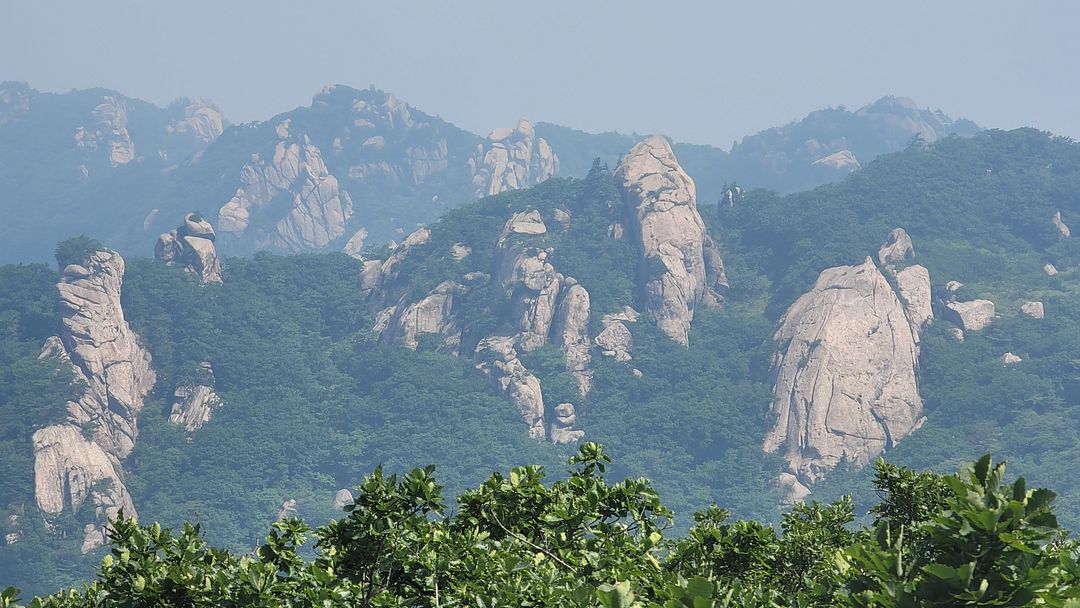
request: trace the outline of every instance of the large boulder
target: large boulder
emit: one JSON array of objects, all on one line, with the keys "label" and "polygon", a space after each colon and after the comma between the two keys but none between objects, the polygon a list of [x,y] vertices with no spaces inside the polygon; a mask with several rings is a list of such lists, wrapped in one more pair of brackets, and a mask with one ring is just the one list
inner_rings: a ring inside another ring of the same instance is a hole
[{"label": "large boulder", "polygon": [[184,222],[180,227],[160,235],[155,246],[155,258],[169,265],[180,265],[187,271],[198,275],[203,283],[222,283],[221,263],[215,247],[216,234],[211,224],[199,214],[190,213],[185,216]]},{"label": "large boulder", "polygon": [[578,383],[581,395],[586,397],[591,387],[591,375],[589,365],[591,361],[589,336],[590,298],[588,291],[572,278],[566,278],[564,282],[565,286],[561,297],[556,316],[555,333],[563,354],[565,368],[573,374]]},{"label": "large boulder", "polygon": [[922,424],[922,403],[917,383],[918,347],[912,322],[899,298],[869,256],[861,265],[833,267],[822,272],[811,290],[795,301],[782,317],[774,339],[779,346],[773,362],[775,385],[771,411],[776,421],[764,440],[765,451],[782,453],[786,466],[781,481],[790,500],[805,496],[814,482],[845,461],[860,467],[910,434]]},{"label": "large boulder", "polygon": [[878,254],[878,260],[884,266],[892,265],[905,262],[914,258],[914,250],[912,240],[903,228],[897,228],[891,231],[886,242],[880,248]]},{"label": "large boulder", "polygon": [[199,384],[197,385],[182,385],[175,390],[169,420],[173,424],[184,427],[189,432],[197,431],[211,419],[213,411],[221,406],[222,402],[213,387]]},{"label": "large boulder", "polygon": [[917,338],[922,329],[933,321],[932,296],[930,276],[928,270],[920,265],[912,265],[894,274],[899,296],[912,323],[914,332]]},{"label": "large boulder", "polygon": [[1062,219],[1061,211],[1057,211],[1051,218],[1052,223],[1059,233],[1062,238],[1069,238],[1071,235],[1071,231],[1067,224]]},{"label": "large boulder", "polygon": [[1020,308],[1020,312],[1026,316],[1035,319],[1044,319],[1044,304],[1040,301],[1031,301],[1023,304]]},{"label": "large boulder", "polygon": [[963,331],[980,331],[992,323],[995,317],[995,306],[993,302],[983,299],[961,302],[957,301],[946,303],[946,310],[951,320],[957,324]]},{"label": "large boulder", "polygon": [[690,323],[699,304],[717,305],[728,285],[721,259],[706,231],[696,206],[696,189],[693,181],[679,164],[667,140],[660,136],[651,136],[636,145],[623,159],[616,172],[616,179],[622,185],[632,230],[643,257],[641,265],[646,297],[646,314],[667,335],[681,344],[688,345]]},{"label": "large boulder", "polygon": [[456,297],[465,290],[462,286],[452,281],[444,281],[419,301],[409,304],[402,304],[393,308],[388,319],[375,328],[381,339],[387,342],[397,342],[406,348],[416,351],[421,336],[427,334],[439,336],[441,348],[453,354],[458,354],[461,337],[461,329],[458,325],[455,316]]}]

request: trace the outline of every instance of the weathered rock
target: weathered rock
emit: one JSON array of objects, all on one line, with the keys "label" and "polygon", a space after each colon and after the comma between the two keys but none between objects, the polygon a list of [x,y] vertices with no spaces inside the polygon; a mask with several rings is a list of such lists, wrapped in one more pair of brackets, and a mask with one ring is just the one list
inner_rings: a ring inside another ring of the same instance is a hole
[{"label": "weathered rock", "polygon": [[904,305],[908,317],[912,323],[913,330],[917,340],[922,328],[931,323],[933,319],[931,284],[928,270],[920,265],[912,265],[894,274],[900,298]]},{"label": "weathered rock", "polygon": [[1033,319],[1044,319],[1044,304],[1040,301],[1031,301],[1023,304],[1020,308],[1021,313]]},{"label": "weathered rock", "polygon": [[949,329],[949,334],[958,342],[964,342],[965,336],[963,330],[959,328],[954,327]]},{"label": "weathered rock", "polygon": [[177,388],[174,393],[174,400],[169,419],[171,423],[184,427],[187,431],[192,432],[199,429],[210,420],[214,410],[221,406],[222,401],[212,387],[201,384],[197,385],[183,385]]},{"label": "weathered rock", "polygon": [[878,254],[878,260],[884,266],[905,262],[913,259],[915,254],[912,242],[909,236],[903,228],[897,228],[891,231],[886,242],[880,248]]},{"label": "weathered rock", "polygon": [[786,462],[786,473],[794,478],[783,477],[790,500],[806,494],[810,485],[844,461],[862,467],[878,454],[894,446],[922,424],[922,403],[917,384],[918,348],[911,324],[901,302],[869,256],[862,265],[831,268],[822,272],[812,289],[795,301],[782,318],[774,339],[780,345],[772,366],[776,379],[771,410],[777,420],[763,443],[767,452],[781,452]]},{"label": "weathered rock", "polygon": [[1052,218],[1052,222],[1062,238],[1068,238],[1071,236],[1071,232],[1068,226],[1062,221],[1061,211],[1056,211]]},{"label": "weathered rock", "polygon": [[1046,263],[1043,267],[1044,273],[1048,276],[1054,276],[1059,272],[1053,264]]},{"label": "weathered rock", "polygon": [[455,261],[462,261],[472,253],[472,248],[463,243],[460,242],[452,244],[450,252],[451,256]]},{"label": "weathered rock", "polygon": [[68,402],[68,416],[66,421],[37,430],[33,435],[36,504],[46,513],[57,514],[69,507],[74,514],[88,499],[94,508],[96,533],[86,535],[88,551],[98,544],[97,532],[104,534],[103,522],[123,508],[127,515],[135,515],[135,509],[124,483],[120,463],[131,451],[137,437],[137,421],[146,395],[152,388],[156,380],[149,353],[141,347],[126,321],[121,306],[121,291],[125,261],[115,252],[100,251],[93,254],[81,265],[72,264],[65,268],[58,284],[62,315],[61,334],[46,341],[40,357],[55,357],[71,365],[76,378],[85,384],[85,391],[77,401]]},{"label": "weathered rock", "polygon": [[544,139],[535,137],[535,131],[529,120],[521,119],[516,129],[500,128],[491,132],[486,143],[479,145],[476,154],[468,162],[477,197],[494,195],[504,191],[530,187],[550,178],[559,170],[558,158]]},{"label": "weathered rock", "polygon": [[552,217],[563,229],[567,229],[570,227],[572,218],[571,214],[566,210],[557,207],[552,213]]},{"label": "weathered rock", "polygon": [[241,184],[231,199],[218,212],[218,223],[221,230],[237,235],[245,234],[252,221],[252,215],[268,207],[275,198],[284,196],[292,199],[292,207],[288,214],[276,222],[272,231],[261,239],[260,243],[293,252],[317,250],[345,233],[346,225],[353,212],[352,202],[347,192],[339,186],[337,178],[329,173],[318,147],[313,144],[306,135],[294,137],[289,134],[289,120],[278,125],[279,140],[269,162],[257,155],[242,169],[240,177]]},{"label": "weathered rock", "polygon": [[128,119],[126,105],[122,99],[111,95],[102,96],[102,102],[95,107],[91,114],[95,122],[89,126],[80,126],[73,135],[76,148],[92,151],[104,150],[109,161],[114,166],[128,163],[135,159],[135,151],[134,144],[127,129]]},{"label": "weathered rock", "polygon": [[169,265],[182,265],[186,271],[198,274],[203,283],[222,283],[221,264],[215,248],[216,234],[210,223],[197,214],[190,213],[185,216],[184,223],[178,228],[160,235],[155,246],[155,258]]},{"label": "weathered rock", "polygon": [[958,325],[965,331],[978,331],[984,328],[994,321],[995,311],[994,303],[988,300],[979,299],[965,302],[950,302],[946,304],[946,309],[949,313],[950,319]]},{"label": "weathered rock", "polygon": [[848,173],[862,167],[855,155],[850,150],[844,149],[815,160],[811,164],[812,166],[825,167],[839,172]]},{"label": "weathered rock", "polygon": [[[586,397],[591,387],[591,374],[588,369],[591,359],[588,331],[590,314],[590,296],[586,289],[575,281],[565,287],[558,306],[555,330],[563,355],[566,369],[572,373],[577,381],[581,395]],[[563,283],[569,283],[574,279],[567,278]]]},{"label": "weathered rock", "polygon": [[333,505],[336,510],[343,510],[346,506],[354,503],[355,499],[350,490],[346,489],[340,489],[334,494]]},{"label": "weathered rock", "polygon": [[510,400],[519,410],[528,427],[528,435],[534,439],[543,440],[547,434],[546,430],[544,402],[540,382],[518,359],[513,337],[505,336],[493,336],[481,340],[476,349],[477,368],[487,376]]},{"label": "weathered rock", "polygon": [[1017,364],[1023,361],[1022,358],[1010,352],[1005,352],[1001,359],[1003,364],[1007,366]]},{"label": "weathered rock", "polygon": [[611,223],[608,228],[608,238],[615,240],[621,240],[624,235],[624,226],[620,223]]},{"label": "weathered rock", "polygon": [[[546,234],[547,229],[538,210],[513,214],[505,224],[497,244],[496,259],[499,282],[511,295],[511,313],[514,325],[519,332],[519,347],[527,353],[546,344],[554,319],[557,301],[563,278],[548,260],[551,250],[526,245],[528,237]],[[526,237],[525,241],[514,237]]]},{"label": "weathered rock", "polygon": [[390,282],[397,277],[400,264],[408,257],[414,248],[428,244],[431,239],[431,230],[425,227],[418,229],[406,237],[401,244],[393,247],[392,252],[385,261],[373,260],[365,262],[362,268],[361,287],[363,294],[367,297],[376,305],[384,303],[385,295],[378,289],[386,282]]},{"label": "weathered rock", "polygon": [[577,421],[574,405],[570,403],[560,403],[554,410],[554,419],[551,424],[549,436],[551,441],[556,444],[565,444],[577,442],[585,435],[584,431],[573,429]]},{"label": "weathered rock", "polygon": [[361,260],[362,256],[361,253],[365,239],[368,235],[368,231],[364,228],[359,228],[346,243],[342,251],[355,259]]},{"label": "weathered rock", "polygon": [[166,128],[168,133],[190,134],[197,142],[205,145],[210,143],[224,132],[224,117],[220,107],[211,100],[200,98],[188,104],[183,110],[184,119],[175,121]]},{"label": "weathered rock", "polygon": [[698,303],[717,303],[728,285],[720,256],[707,253],[713,246],[696,207],[696,189],[693,181],[678,163],[666,139],[659,136],[652,136],[637,144],[620,163],[615,176],[625,192],[629,216],[633,222],[633,232],[642,250],[646,298],[646,313],[664,333],[681,344],[687,345],[690,325]]},{"label": "weathered rock", "polygon": [[960,290],[964,285],[958,281],[952,280],[946,283],[946,290],[950,293],[955,293]]},{"label": "weathered rock", "polygon": [[606,325],[602,331],[595,337],[594,342],[601,350],[604,356],[612,357],[618,362],[629,362],[632,358],[633,341],[631,332],[622,321],[614,320]]},{"label": "weathered rock", "polygon": [[419,344],[419,339],[422,334],[431,334],[442,336],[441,348],[453,354],[458,354],[461,337],[461,329],[457,324],[455,316],[455,299],[464,289],[454,281],[444,281],[419,301],[408,305],[402,304],[394,308],[389,319],[385,321],[385,328],[375,327],[382,340],[400,342],[403,346],[415,351]]},{"label": "weathered rock", "polygon": [[288,518],[296,517],[297,513],[298,502],[294,499],[291,498],[284,501],[275,518],[275,521],[281,521]]}]

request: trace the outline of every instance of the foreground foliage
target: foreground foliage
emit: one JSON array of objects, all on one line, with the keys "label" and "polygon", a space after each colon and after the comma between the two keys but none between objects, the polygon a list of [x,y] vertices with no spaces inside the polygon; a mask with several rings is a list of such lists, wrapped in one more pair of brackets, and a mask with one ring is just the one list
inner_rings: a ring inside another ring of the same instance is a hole
[{"label": "foreground foliage", "polygon": [[[541,466],[515,467],[506,476],[498,473],[459,496],[457,509],[449,515],[431,466],[399,477],[376,469],[362,484],[345,517],[313,530],[297,518],[276,522],[263,544],[243,556],[208,546],[196,525],[187,524],[177,534],[157,523],[143,527],[130,518],[114,521],[111,554],[104,558],[97,580],[80,591],[70,590],[30,602],[33,607],[268,606],[598,606],[724,607],[729,606],[1080,606],[1078,547],[1062,535],[1051,507],[1055,494],[1047,489],[1028,490],[1022,478],[1006,485],[1004,463],[993,464],[988,455],[952,476],[919,473],[878,462],[877,489],[883,499],[872,527],[854,530],[851,500],[800,505],[785,515],[779,531],[753,521],[728,522],[728,513],[716,506],[696,515],[696,525],[683,538],[665,538],[672,516],[646,478],[609,483],[604,477],[610,459],[599,444],[587,443],[572,457],[569,477],[546,486]],[[9,587],[0,594],[0,606],[18,606],[18,590]],[[315,539],[313,554],[301,548],[312,533]]]}]

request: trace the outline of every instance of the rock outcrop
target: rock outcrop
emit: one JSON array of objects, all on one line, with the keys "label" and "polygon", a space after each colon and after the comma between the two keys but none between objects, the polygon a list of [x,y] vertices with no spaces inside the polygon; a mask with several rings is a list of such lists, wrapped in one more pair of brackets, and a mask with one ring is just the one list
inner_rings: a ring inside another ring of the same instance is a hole
[{"label": "rock outcrop", "polygon": [[913,331],[917,339],[922,329],[933,321],[932,296],[930,276],[928,270],[920,265],[912,265],[894,274],[899,296],[912,323]]},{"label": "rock outcrop", "polygon": [[1060,211],[1057,211],[1051,218],[1052,223],[1059,233],[1062,238],[1069,238],[1071,235],[1071,230],[1064,222]]},{"label": "rock outcrop", "polygon": [[882,266],[888,266],[909,261],[914,258],[915,253],[912,240],[903,228],[896,228],[890,232],[887,240],[880,248],[878,254],[878,259]]},{"label": "rock outcrop", "polygon": [[548,179],[559,171],[559,159],[544,138],[536,138],[534,126],[527,119],[521,119],[515,129],[497,128],[489,134],[487,142],[478,146],[476,154],[468,162],[477,197],[494,195],[504,191],[530,187]]},{"label": "rock outcrop", "polygon": [[541,440],[545,438],[547,433],[543,395],[539,380],[521,364],[514,346],[514,338],[510,336],[493,336],[480,341],[476,350],[477,368],[487,376],[492,383],[500,389],[519,410],[528,428],[528,433],[531,438]]},{"label": "rock outcrop", "polygon": [[1044,319],[1044,304],[1040,301],[1031,301],[1023,304],[1020,308],[1020,312],[1026,316],[1035,319]]},{"label": "rock outcrop", "polygon": [[1008,366],[1017,364],[1022,362],[1024,360],[1017,355],[1011,352],[1007,352],[1002,355],[1001,360],[1004,365]]},{"label": "rock outcrop", "polygon": [[577,379],[580,395],[585,396],[590,392],[592,373],[589,369],[591,358],[590,352],[591,346],[588,335],[590,312],[590,296],[587,290],[571,278],[565,278],[563,291],[556,315],[555,333],[562,352],[566,369]]},{"label": "rock outcrop", "polygon": [[93,548],[105,518],[113,516],[122,507],[129,516],[136,513],[124,483],[120,462],[130,454],[137,437],[137,423],[144,399],[156,381],[150,357],[126,322],[121,305],[121,290],[125,266],[119,253],[100,251],[90,255],[82,265],[72,264],[64,268],[58,287],[62,313],[61,334],[48,339],[43,349],[41,357],[56,357],[70,363],[77,379],[85,383],[86,389],[80,399],[68,403],[68,415],[66,421],[37,430],[33,436],[35,460],[35,499],[40,509],[50,514],[58,514],[68,507],[75,513],[87,499],[93,504],[98,521],[84,546]]},{"label": "rock outcrop", "polygon": [[601,319],[601,331],[593,340],[604,356],[611,357],[617,361],[625,363],[632,360],[633,341],[631,332],[625,324],[636,322],[639,317],[637,311],[630,307],[625,307],[622,312],[605,314]]},{"label": "rock outcrop", "polygon": [[945,305],[950,318],[954,322],[964,331],[980,331],[992,323],[995,317],[995,304],[988,300],[978,299],[964,302],[950,302]]},{"label": "rock outcrop", "polygon": [[878,454],[894,445],[922,425],[922,403],[917,383],[918,347],[912,320],[883,274],[869,257],[860,265],[831,268],[823,271],[810,291],[797,299],[784,314],[774,338],[779,346],[773,362],[775,382],[771,411],[777,420],[763,442],[766,451],[782,453],[787,466],[778,481],[791,501],[806,497],[812,484],[843,461],[862,467]]},{"label": "rock outcrop", "polygon": [[184,223],[179,227],[159,236],[155,246],[155,258],[169,265],[180,265],[187,271],[197,274],[203,283],[222,283],[221,264],[215,247],[216,234],[210,223],[197,213],[190,213],[185,216]]},{"label": "rock outcrop", "polygon": [[383,311],[382,317],[374,329],[382,340],[387,342],[396,341],[405,347],[414,350],[418,349],[420,336],[426,334],[440,336],[441,340],[440,349],[456,355],[459,351],[461,338],[461,329],[457,324],[455,313],[455,298],[465,290],[462,286],[453,281],[444,281],[418,302],[410,304],[401,304]]},{"label": "rock outcrop", "polygon": [[530,236],[546,234],[547,229],[538,211],[534,210],[529,212],[515,213],[506,223],[496,249],[497,278],[511,296],[511,313],[515,327],[519,332],[519,347],[527,353],[546,344],[555,316],[557,303],[564,276],[558,273],[548,259],[553,250],[530,246],[525,242],[512,237],[520,235]]},{"label": "rock outcrop", "polygon": [[1044,273],[1048,276],[1054,276],[1058,274],[1058,269],[1052,264],[1047,263],[1043,267]]},{"label": "rock outcrop", "polygon": [[223,133],[225,123],[223,114],[220,107],[209,99],[199,98],[183,107],[183,119],[175,120],[166,128],[168,133],[173,133],[190,135],[199,143],[204,145],[210,143]]},{"label": "rock outcrop", "polygon": [[333,505],[336,510],[343,510],[346,506],[354,503],[355,499],[350,490],[344,488],[339,490],[334,494]]},{"label": "rock outcrop", "polygon": [[861,168],[861,165],[851,150],[844,149],[818,159],[812,162],[810,166],[822,167],[843,173],[849,173],[857,169]]},{"label": "rock outcrop", "polygon": [[696,206],[696,189],[693,181],[678,163],[667,140],[660,136],[651,136],[636,145],[621,162],[616,172],[616,178],[624,190],[628,217],[643,258],[641,265],[646,297],[646,314],[667,335],[681,344],[688,345],[690,324],[698,305],[715,306],[719,304],[728,285],[721,258],[706,230]]},{"label": "rock outcrop", "polygon": [[[246,232],[255,224],[262,230],[257,240],[260,244],[294,252],[318,250],[345,233],[347,223],[353,212],[352,200],[323,162],[321,150],[305,135],[290,135],[290,120],[277,124],[278,141],[274,148],[273,156],[268,160],[256,154],[241,171],[240,186],[232,198],[221,207],[218,213],[218,225],[221,230],[239,236]],[[291,209],[284,218],[257,218],[258,214],[280,196],[291,200]]]},{"label": "rock outcrop", "polygon": [[127,128],[128,118],[126,105],[121,98],[111,95],[102,96],[102,102],[93,109],[91,114],[94,121],[91,125],[78,127],[73,136],[75,147],[93,152],[102,151],[113,166],[129,163],[135,159],[135,147]]},{"label": "rock outcrop", "polygon": [[549,436],[551,441],[556,444],[564,444],[578,442],[584,435],[584,431],[573,429],[577,422],[574,405],[570,403],[561,403],[553,409],[554,419],[551,424]]},{"label": "rock outcrop", "polygon": [[189,432],[197,431],[210,420],[214,411],[223,404],[213,387],[212,378],[208,384],[197,384],[191,383],[183,384],[174,391],[174,399],[171,409],[169,421],[174,424],[182,426]]}]

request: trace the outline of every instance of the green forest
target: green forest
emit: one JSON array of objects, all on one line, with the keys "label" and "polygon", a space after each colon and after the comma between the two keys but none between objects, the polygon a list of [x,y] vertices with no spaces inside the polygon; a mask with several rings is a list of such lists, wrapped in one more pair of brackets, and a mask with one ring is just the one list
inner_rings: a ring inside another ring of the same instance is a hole
[{"label": "green forest", "polygon": [[[64,368],[37,356],[45,339],[57,332],[56,271],[43,265],[0,266],[0,532],[19,522],[21,542],[0,547],[0,585],[17,582],[24,598],[82,584],[103,564],[92,587],[44,605],[513,605],[804,606],[1029,605],[1065,606],[1076,573],[1075,548],[1058,528],[1080,530],[1080,384],[1080,242],[1059,237],[1050,216],[1080,217],[1080,145],[1026,128],[912,146],[868,164],[840,183],[784,196],[764,190],[747,190],[730,206],[703,197],[697,204],[723,256],[732,286],[722,309],[697,312],[686,349],[646,322],[633,324],[634,368],[596,356],[593,391],[576,405],[588,445],[562,446],[528,440],[517,412],[475,370],[472,362],[423,343],[416,352],[380,342],[371,332],[373,313],[360,295],[360,262],[342,254],[224,258],[224,285],[201,285],[193,274],[130,256],[123,288],[124,315],[151,353],[158,380],[139,421],[139,440],[124,468],[141,523],[117,522],[112,545],[80,558],[75,537],[89,513],[44,522],[34,507],[32,431],[64,416],[64,402],[79,391]],[[761,441],[770,423],[772,336],[780,315],[827,267],[860,263],[898,226],[908,231],[939,295],[948,281],[961,281],[961,297],[992,299],[1002,318],[958,343],[940,318],[922,337],[919,382],[928,422],[884,456],[889,464],[835,472],[812,489],[817,502],[785,512],[770,481],[780,469],[779,457],[761,452]],[[397,288],[421,296],[454,272],[491,269],[493,250],[476,247],[463,268],[445,253],[454,242],[494,243],[510,212],[569,210],[571,229],[548,236],[556,266],[590,290],[593,318],[640,300],[629,242],[604,238],[622,203],[609,168],[598,162],[584,179],[557,179],[459,207],[432,224],[432,238],[405,261]],[[194,377],[209,361],[223,405],[205,427],[191,433],[168,422],[173,389]],[[548,346],[522,356],[552,404],[577,391],[555,348]],[[500,329],[502,295],[481,289],[466,295],[467,344]],[[1009,462],[1009,472],[1058,492],[1051,517],[1048,494],[1010,482],[987,459],[963,468],[986,452]],[[334,493],[355,487],[357,506],[346,516],[333,507]],[[1027,319],[1017,308],[1030,299],[1045,303],[1045,319]],[[272,522],[286,500],[295,500],[300,521]],[[1005,351],[1024,358],[1017,366],[1002,365]],[[962,603],[931,604],[928,593]],[[1049,262],[1061,271],[1049,277],[1041,269]]]}]

